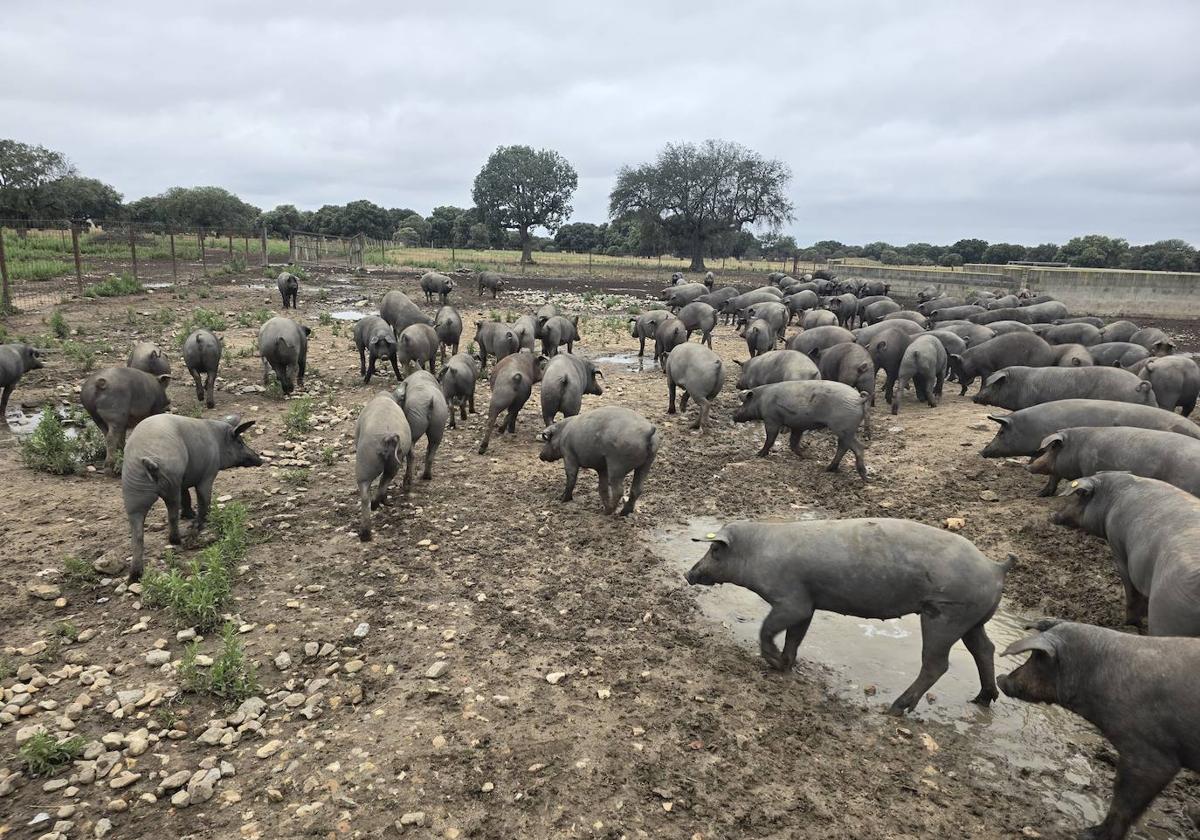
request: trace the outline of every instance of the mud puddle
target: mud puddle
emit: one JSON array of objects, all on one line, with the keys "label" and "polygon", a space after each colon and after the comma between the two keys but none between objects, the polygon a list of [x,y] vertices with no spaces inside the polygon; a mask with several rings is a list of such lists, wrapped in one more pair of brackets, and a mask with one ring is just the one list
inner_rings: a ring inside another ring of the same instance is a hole
[{"label": "mud puddle", "polygon": [[355,322],[369,315],[377,315],[378,312],[371,311],[369,312],[356,309],[342,309],[333,311],[329,313],[334,320],[350,322]]},{"label": "mud puddle", "polygon": [[[37,429],[43,418],[43,407],[31,408],[10,406],[4,419],[9,430],[18,437],[31,434]],[[69,412],[64,407],[55,407],[54,412],[63,423],[65,427],[65,434],[70,438],[76,437],[79,431]]]},{"label": "mud puddle", "polygon": [[649,355],[639,357],[636,353],[630,352],[594,357],[590,360],[596,364],[624,371],[634,372],[659,371],[659,364]]},{"label": "mud puddle", "polygon": [[[979,692],[977,669],[961,641],[951,651],[949,671],[932,687],[933,703],[924,698],[910,718],[948,724],[980,746],[972,770],[985,775],[1000,775],[998,765],[1007,762],[1028,773],[1030,783],[1039,787],[1046,802],[1083,825],[1099,822],[1105,814],[1108,790],[1096,789],[1094,769],[1089,756],[1101,739],[1084,721],[1060,708],[1026,704],[1002,696],[987,710],[967,702]],[[921,635],[918,615],[885,620],[866,619],[818,611],[800,648],[797,679],[815,665],[838,697],[880,713],[915,679],[921,662]],[[725,628],[750,656],[758,657],[758,629],[770,607],[755,594],[735,585],[691,588],[706,622]],[[666,573],[686,589],[682,576],[706,552],[706,546],[691,539],[720,529],[723,521],[713,517],[697,517],[684,524],[654,530],[647,535],[653,552],[667,562]],[[986,627],[996,650],[997,674],[1009,672],[1024,659],[998,655],[1010,642],[1027,635],[1020,618],[1002,606]],[[807,510],[775,521],[826,518],[819,511]],[[1142,825],[1143,835],[1165,840],[1173,835]],[[874,687],[874,696],[866,696],[867,687]]]}]

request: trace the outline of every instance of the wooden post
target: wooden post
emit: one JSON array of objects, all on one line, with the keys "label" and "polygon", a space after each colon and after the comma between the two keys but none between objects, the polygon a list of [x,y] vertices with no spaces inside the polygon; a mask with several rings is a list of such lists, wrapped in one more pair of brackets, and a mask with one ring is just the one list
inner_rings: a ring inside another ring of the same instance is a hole
[{"label": "wooden post", "polygon": [[8,314],[11,310],[11,296],[9,282],[9,276],[3,239],[3,227],[0,225],[0,314]]},{"label": "wooden post", "polygon": [[289,233],[289,262],[292,264],[297,264],[296,253],[295,233]]},{"label": "wooden post", "polygon": [[593,253],[589,248],[588,255],[588,272],[590,276],[593,272]]},{"label": "wooden post", "polygon": [[228,255],[231,260],[233,256],[233,250],[232,233],[227,234],[228,238]]},{"label": "wooden post", "polygon": [[207,267],[205,249],[205,232],[201,229],[198,233],[198,238],[203,274],[207,276]]},{"label": "wooden post", "polygon": [[248,235],[249,234],[244,232],[243,236],[244,240],[244,253],[248,256],[249,252]]},{"label": "wooden post", "polygon": [[261,231],[262,266],[265,268],[269,266],[268,253],[268,249],[267,232],[264,226]]},{"label": "wooden post", "polygon": [[135,230],[132,224],[129,225],[129,242],[131,254],[132,269],[132,273],[135,284],[138,279]]},{"label": "wooden post", "polygon": [[77,283],[77,292],[82,295],[83,288],[81,258],[79,247],[79,235],[80,227],[78,223],[71,222],[72,247]]},{"label": "wooden post", "polygon": [[171,255],[172,273],[173,281],[177,281],[177,269],[175,241],[173,232],[169,232],[169,237],[170,251]]},{"label": "wooden post", "polygon": [[386,268],[386,240],[382,239],[380,240],[381,254],[381,264]]}]

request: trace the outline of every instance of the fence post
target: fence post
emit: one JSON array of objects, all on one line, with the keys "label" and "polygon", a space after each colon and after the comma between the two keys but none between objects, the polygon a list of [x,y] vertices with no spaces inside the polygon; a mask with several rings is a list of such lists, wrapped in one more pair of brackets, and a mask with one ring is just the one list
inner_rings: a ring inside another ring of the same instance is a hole
[{"label": "fence post", "polygon": [[138,278],[137,260],[136,249],[135,230],[132,224],[129,225],[129,241],[131,256],[133,278],[136,284]]},{"label": "fence post", "polygon": [[265,226],[261,230],[261,241],[262,261],[262,265],[265,269],[269,265],[268,256],[268,251],[267,232]]},{"label": "fence post", "polygon": [[289,233],[289,261],[292,265],[297,264],[296,253],[295,233]]},{"label": "fence post", "polygon": [[228,255],[231,260],[233,256],[233,250],[232,233],[227,234],[228,238]]},{"label": "fence post", "polygon": [[198,233],[198,238],[202,267],[202,271],[205,276],[207,275],[207,267],[205,249],[205,233],[202,228]]},{"label": "fence post", "polygon": [[386,269],[386,242],[385,238],[380,240],[381,254],[381,258],[382,266]]},{"label": "fence post", "polygon": [[3,227],[0,225],[0,285],[0,315],[7,314],[11,311],[11,296],[9,282],[9,276],[3,239]]},{"label": "fence post", "polygon": [[169,233],[169,237],[173,282],[177,281],[177,268],[175,242],[173,231]]},{"label": "fence post", "polygon": [[248,233],[244,232],[243,236],[244,240],[244,252],[247,256],[249,252]]},{"label": "fence post", "polygon": [[81,296],[83,291],[82,272],[81,259],[79,247],[79,237],[80,227],[77,222],[72,221],[71,225],[72,245],[76,277],[77,277],[77,291]]}]

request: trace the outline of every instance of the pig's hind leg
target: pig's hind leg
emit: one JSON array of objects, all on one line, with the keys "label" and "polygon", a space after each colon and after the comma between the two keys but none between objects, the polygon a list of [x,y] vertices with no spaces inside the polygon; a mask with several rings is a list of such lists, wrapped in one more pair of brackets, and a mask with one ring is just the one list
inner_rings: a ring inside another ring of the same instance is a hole
[{"label": "pig's hind leg", "polygon": [[963,635],[962,641],[974,659],[979,675],[981,690],[970,702],[987,707],[999,696],[995,681],[994,646],[985,630],[985,621],[982,621]]},{"label": "pig's hind leg", "polygon": [[889,715],[900,716],[915,709],[921,698],[948,669],[950,649],[956,641],[963,637],[966,630],[950,616],[935,606],[927,606],[921,614],[922,640],[922,664],[917,678],[892,704],[888,711]]}]

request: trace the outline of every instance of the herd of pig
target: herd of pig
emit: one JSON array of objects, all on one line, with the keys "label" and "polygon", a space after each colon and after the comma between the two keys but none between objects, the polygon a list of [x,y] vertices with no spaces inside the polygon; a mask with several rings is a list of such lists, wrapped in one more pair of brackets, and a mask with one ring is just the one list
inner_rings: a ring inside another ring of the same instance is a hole
[{"label": "herd of pig", "polygon": [[[648,343],[665,376],[668,415],[696,403],[695,430],[710,427],[713,402],[725,383],[725,365],[711,344],[719,320],[735,326],[750,356],[737,371],[735,422],[762,421],[765,457],[784,428],[797,455],[803,431],[828,429],[838,441],[830,472],[852,451],[861,480],[868,478],[859,430],[867,437],[879,370],[893,415],[910,385],[920,401],[936,407],[947,379],[964,393],[979,378],[975,402],[1011,410],[988,416],[1000,426],[983,457],[1031,456],[1028,471],[1048,476],[1044,496],[1069,479],[1066,504],[1051,520],[1107,539],[1124,589],[1128,624],[1145,625],[1145,636],[1049,619],[1004,653],[1032,652],[1027,662],[997,681],[986,625],[1000,603],[1005,576],[1016,557],[995,564],[962,536],[911,521],[875,518],[795,522],[733,522],[704,537],[708,552],[686,575],[690,584],[735,583],[755,592],[772,606],[760,632],[761,654],[772,667],[789,671],[816,609],[881,620],[917,612],[922,625],[922,664],[916,680],[890,705],[893,714],[908,713],[947,669],[950,647],[960,639],[975,659],[982,688],[973,701],[987,706],[1003,692],[1021,700],[1062,704],[1095,724],[1120,752],[1114,798],[1104,821],[1083,836],[1119,839],[1181,767],[1200,769],[1200,612],[1200,428],[1188,419],[1200,391],[1200,367],[1160,330],[1078,316],[1047,295],[978,293],[963,301],[923,289],[911,311],[892,299],[883,283],[845,281],[820,273],[799,278],[773,273],[765,286],[748,291],[673,278],[658,306],[629,319],[642,356]],[[477,321],[472,352],[459,352],[464,320],[449,302],[453,279],[431,271],[420,279],[427,303],[440,302],[432,318],[403,292],[391,291],[352,331],[364,384],[369,384],[380,360],[389,364],[399,385],[370,399],[358,414],[354,473],[360,502],[359,538],[371,540],[373,514],[404,464],[403,490],[411,488],[415,444],[425,438],[424,479],[429,479],[445,431],[475,411],[475,383],[487,375],[491,394],[479,453],[486,453],[494,430],[515,433],[518,415],[540,382],[542,461],[563,461],[567,482],[561,500],[571,500],[580,469],[595,470],[605,513],[632,513],[659,450],[660,432],[643,414],[618,405],[582,410],[585,396],[603,394],[602,371],[575,351],[579,321],[549,304],[510,323]],[[166,504],[170,543],[180,544],[179,519],[190,518],[193,538],[204,527],[218,471],[263,463],[243,437],[254,421],[199,419],[167,414],[170,365],[154,344],[138,343],[126,364],[89,375],[80,392],[83,406],[107,438],[106,468],[120,474],[132,545],[131,581],[143,574],[145,516],[159,498]],[[310,328],[278,315],[262,325],[257,336],[265,386],[273,373],[285,395],[304,385]],[[202,328],[186,337],[182,354],[200,402],[213,409],[223,340]],[[24,344],[0,345],[0,413],[24,371],[41,367],[41,352]],[[284,310],[298,305],[299,279],[284,272],[277,283]],[[478,276],[478,293],[501,294],[504,279],[487,271]],[[796,318],[801,330],[785,337]]]}]

